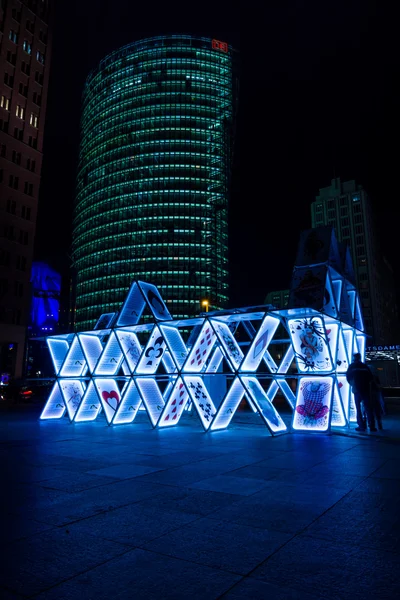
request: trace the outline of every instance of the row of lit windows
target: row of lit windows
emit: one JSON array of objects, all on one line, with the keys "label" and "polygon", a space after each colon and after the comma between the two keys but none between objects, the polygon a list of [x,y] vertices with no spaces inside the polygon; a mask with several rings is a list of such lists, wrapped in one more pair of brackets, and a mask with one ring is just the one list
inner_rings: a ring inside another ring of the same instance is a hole
[{"label": "row of lit windows", "polygon": [[[125,140],[128,151],[133,152],[138,151],[140,155],[146,147],[150,151],[148,152],[157,154],[166,151],[165,143],[159,140],[146,140],[137,145],[133,145],[129,135],[121,135],[102,143],[89,151],[86,149],[87,155],[84,151],[80,151],[80,163],[87,164],[91,158],[96,159],[102,155],[108,157],[111,152],[115,149],[121,150]],[[193,140],[168,140],[168,151],[182,154],[183,153],[190,155],[193,153],[198,153],[199,150],[203,150],[203,156],[210,156],[210,160],[218,160],[219,156],[218,154],[211,156],[211,147],[208,141],[195,139]]]},{"label": "row of lit windows", "polygon": [[83,107],[83,111],[84,119],[98,115],[100,110],[109,109],[113,110],[121,103],[121,96],[128,100],[127,93],[129,93],[129,97],[134,100],[145,96],[149,98],[153,98],[177,95],[188,99],[193,96],[202,96],[206,93],[210,98],[227,97],[231,92],[230,79],[218,83],[196,81],[191,79],[173,80],[168,80],[161,82],[152,82],[136,84],[131,78],[126,77],[117,85],[106,87],[106,93],[98,96],[96,103],[92,102]]},{"label": "row of lit windows", "polygon": [[[168,109],[169,105],[172,104],[183,113],[187,110],[189,115],[193,108],[206,109],[214,109],[218,111],[225,109],[229,110],[229,105],[225,98],[215,95],[204,94],[196,93],[196,102],[194,105],[191,94],[185,95],[181,92],[171,93],[161,92],[145,95],[132,99],[131,89],[117,95],[109,95],[102,102],[98,98],[93,110],[94,116],[101,115],[104,110],[115,107],[119,108],[123,101],[129,100],[132,106],[132,110],[142,110],[144,106],[148,109],[154,108],[155,110],[160,107],[164,107]],[[90,118],[92,114],[89,109],[83,110],[82,123]]]},{"label": "row of lit windows", "polygon": [[94,193],[90,196],[83,196],[81,206],[77,207],[77,218],[81,219],[85,218],[91,218],[95,212],[94,207],[97,211],[101,207],[107,209],[107,205],[124,207],[132,205],[149,205],[149,200],[155,199],[159,200],[158,204],[167,203],[171,204],[174,198],[178,201],[182,201],[182,196],[186,195],[190,201],[191,198],[194,204],[203,196],[205,205],[211,199],[219,204],[224,198],[223,194],[192,190],[159,190],[156,192],[133,192],[125,193],[125,190],[121,191],[121,186],[115,186],[104,191]]},{"label": "row of lit windows", "polygon": [[[182,221],[182,225],[190,225],[184,221],[190,221],[193,226],[198,228],[199,224],[205,228],[209,227],[212,223],[212,218],[202,215],[198,216],[194,215],[165,215],[153,215],[145,217],[139,217],[135,216],[134,209],[125,209],[122,211],[119,209],[114,209],[100,215],[96,218],[81,223],[74,229],[74,236],[77,238],[88,230],[96,234],[112,224],[114,231],[118,231],[123,223],[125,227],[133,228],[142,227],[142,224],[149,226],[153,225],[173,225],[175,231],[180,232],[177,228],[180,221]],[[133,231],[132,235],[136,236],[149,231],[147,228],[140,231]]]},{"label": "row of lit windows", "polygon": [[90,176],[90,169],[103,168],[106,174],[114,169],[114,165],[122,164],[139,165],[135,168],[145,168],[149,167],[158,168],[164,168],[190,166],[199,166],[203,168],[223,169],[222,164],[223,157],[217,157],[208,153],[192,152],[170,152],[168,151],[133,154],[131,146],[122,146],[114,149],[105,154],[100,155],[85,161],[85,165],[78,172],[78,180],[83,180],[87,172]]},{"label": "row of lit windows", "polygon": [[[131,247],[131,256],[134,257],[135,253],[142,251],[143,255],[149,254],[151,249],[153,254],[151,260],[155,252],[159,252],[161,247],[165,246],[170,249],[171,243],[153,242],[149,242],[142,244],[138,243],[132,246],[131,241],[132,232],[128,232],[117,235],[106,235],[100,239],[85,241],[86,237],[80,242],[78,247],[78,240],[74,240],[76,248],[75,255],[77,264],[80,256],[85,255],[85,252],[92,251],[99,249],[115,248],[115,243],[121,243],[125,237],[127,244]],[[199,257],[203,255],[208,256],[209,251],[213,249],[215,245],[203,242],[199,243],[195,242],[175,242],[173,245],[175,252],[180,248],[182,253],[187,253],[188,248],[199,253]],[[177,256],[176,260],[182,258]],[[141,260],[147,260],[146,257]]]},{"label": "row of lit windows", "polygon": [[143,144],[148,143],[158,144],[165,150],[166,147],[172,147],[176,144],[205,144],[210,153],[220,154],[224,151],[225,143],[224,136],[212,136],[209,130],[201,130],[185,128],[155,128],[152,130],[132,132],[132,124],[128,122],[98,134],[88,135],[86,138],[86,142],[81,144],[81,151],[84,152],[96,151],[98,147],[107,142],[114,144],[124,135],[129,136],[128,138],[133,152]]},{"label": "row of lit windows", "polygon": [[94,91],[94,88],[100,86],[102,81],[115,73],[126,70],[133,70],[137,73],[146,72],[153,69],[158,70],[162,72],[168,69],[168,65],[178,65],[184,68],[194,68],[208,72],[214,72],[216,75],[230,67],[230,57],[215,52],[199,51],[194,54],[183,55],[188,50],[183,47],[174,47],[171,51],[156,55],[149,50],[139,51],[132,49],[131,52],[126,54],[123,60],[113,59],[111,55],[107,60],[107,67],[103,67],[105,63],[100,63],[99,68],[92,72],[87,79],[85,86],[86,90]]},{"label": "row of lit windows", "polygon": [[[135,173],[138,179],[148,176],[156,178],[163,178],[168,177],[170,173],[177,173],[176,177],[183,176],[193,178],[201,176],[201,178],[208,181],[225,180],[226,174],[221,165],[215,166],[210,166],[210,160],[205,164],[181,164],[177,163],[167,164],[157,164],[133,166],[137,163],[131,157],[107,162],[107,166],[102,166],[89,172],[87,178],[89,182],[99,180],[100,178],[107,177],[121,173]],[[79,176],[81,182],[83,178],[81,173]]]},{"label": "row of lit windows", "polygon": [[156,116],[148,115],[140,119],[134,116],[128,111],[121,111],[117,114],[109,117],[102,117],[97,124],[90,123],[87,127],[82,128],[83,135],[96,135],[101,132],[104,132],[116,127],[121,124],[134,123],[134,130],[132,133],[136,135],[140,132],[167,130],[174,129],[172,130],[207,131],[214,136],[223,133],[223,126],[218,124],[215,117],[201,117],[197,115],[164,115]]},{"label": "row of lit windows", "polygon": [[131,95],[127,94],[122,101],[122,99],[110,106],[105,106],[97,111],[95,115],[85,113],[85,117],[82,117],[82,122],[84,126],[91,122],[93,126],[102,122],[103,118],[122,113],[130,112],[133,118],[140,120],[146,118],[168,115],[172,117],[179,116],[184,116],[200,118],[208,117],[212,119],[216,118],[220,111],[219,106],[214,106],[186,104],[172,104],[168,102],[138,106],[133,101]]}]

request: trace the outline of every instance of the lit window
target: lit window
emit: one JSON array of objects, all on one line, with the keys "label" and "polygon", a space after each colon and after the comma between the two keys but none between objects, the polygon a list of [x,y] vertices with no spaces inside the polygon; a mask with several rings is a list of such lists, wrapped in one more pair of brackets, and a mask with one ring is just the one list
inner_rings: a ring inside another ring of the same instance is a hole
[{"label": "lit window", "polygon": [[25,110],[23,106],[17,105],[16,108],[16,116],[22,119],[24,118],[24,112]]},{"label": "lit window", "polygon": [[30,120],[30,125],[31,125],[36,128],[38,127],[38,116],[33,113],[31,113]]},{"label": "lit window", "polygon": [[18,35],[15,31],[11,30],[10,30],[9,34],[9,38],[13,43],[17,44],[18,42]]},{"label": "lit window", "polygon": [[41,63],[42,64],[44,64],[44,54],[39,51],[37,51],[36,56],[37,61]]},{"label": "lit window", "polygon": [[360,200],[360,197],[358,195],[354,195],[356,196],[353,196],[353,202],[356,202]]},{"label": "lit window", "polygon": [[24,40],[23,45],[23,49],[26,53],[30,55],[32,50],[32,48],[31,43],[30,43],[26,40]]},{"label": "lit window", "polygon": [[3,95],[2,94],[0,101],[0,106],[6,110],[9,110],[9,98],[8,98]]}]

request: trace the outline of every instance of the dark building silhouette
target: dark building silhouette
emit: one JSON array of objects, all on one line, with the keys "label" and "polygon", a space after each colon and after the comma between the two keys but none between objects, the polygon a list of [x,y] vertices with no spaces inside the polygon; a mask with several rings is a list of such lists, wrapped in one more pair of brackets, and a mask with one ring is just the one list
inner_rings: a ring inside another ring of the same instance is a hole
[{"label": "dark building silhouette", "polygon": [[49,26],[49,0],[0,0],[0,7],[0,371],[9,373],[17,378],[22,376],[31,297],[30,282],[37,214],[42,161],[43,138],[51,51],[51,32]]},{"label": "dark building silhouette", "polygon": [[359,291],[363,308],[364,321],[366,331],[370,338],[369,344],[380,344],[397,339],[398,331],[398,314],[393,270],[381,250],[378,231],[376,229],[374,217],[370,199],[364,188],[353,180],[342,183],[340,177],[332,180],[331,185],[319,190],[319,194],[311,205],[312,227],[328,225],[333,227],[339,241],[346,243],[350,251],[354,267],[356,287]]}]

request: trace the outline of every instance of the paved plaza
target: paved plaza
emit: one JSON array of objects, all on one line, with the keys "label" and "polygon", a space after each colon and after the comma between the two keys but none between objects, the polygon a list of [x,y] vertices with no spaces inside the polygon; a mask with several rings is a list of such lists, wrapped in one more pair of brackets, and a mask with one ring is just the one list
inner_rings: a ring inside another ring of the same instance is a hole
[{"label": "paved plaza", "polygon": [[291,434],[272,438],[261,420],[250,414],[237,414],[228,430],[204,433],[197,417],[186,416],[179,427],[153,431],[144,413],[131,425],[109,427],[103,418],[90,423],[70,424],[69,419],[39,422],[40,406],[4,408],[0,411],[1,499],[1,528],[0,599],[36,598],[41,600],[204,599],[331,599],[400,598],[400,413],[392,410],[384,421],[385,431],[372,434]]}]

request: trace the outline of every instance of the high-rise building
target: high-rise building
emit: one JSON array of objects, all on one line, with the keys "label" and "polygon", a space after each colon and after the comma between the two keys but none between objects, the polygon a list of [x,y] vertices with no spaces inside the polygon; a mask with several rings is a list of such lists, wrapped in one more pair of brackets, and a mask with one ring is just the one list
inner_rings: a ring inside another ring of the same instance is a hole
[{"label": "high-rise building", "polygon": [[33,255],[42,160],[43,137],[51,50],[51,32],[49,28],[49,0],[0,0],[0,370],[18,378],[22,376],[31,297],[30,288],[31,266]]},{"label": "high-rise building", "polygon": [[340,242],[345,242],[349,247],[353,262],[356,280],[356,286],[359,291],[363,307],[364,321],[366,332],[370,337],[368,345],[375,344],[387,343],[396,338],[398,327],[398,318],[396,296],[393,272],[389,263],[381,252],[378,235],[374,223],[374,216],[370,199],[362,186],[356,184],[354,180],[343,182],[339,178],[335,178],[328,187],[320,189],[315,201],[311,204],[312,227],[317,227],[321,225],[329,225],[333,227]]},{"label": "high-rise building", "polygon": [[81,136],[73,230],[73,256],[76,279],[76,300],[75,329],[90,329],[101,314],[118,310],[133,279],[147,280],[157,285],[175,319],[193,316],[202,310],[200,302],[208,299],[210,309],[222,308],[228,300],[228,214],[237,94],[236,51],[225,42],[186,35],[168,35],[143,40],[128,45],[107,56],[88,76],[83,95],[81,125]]}]

